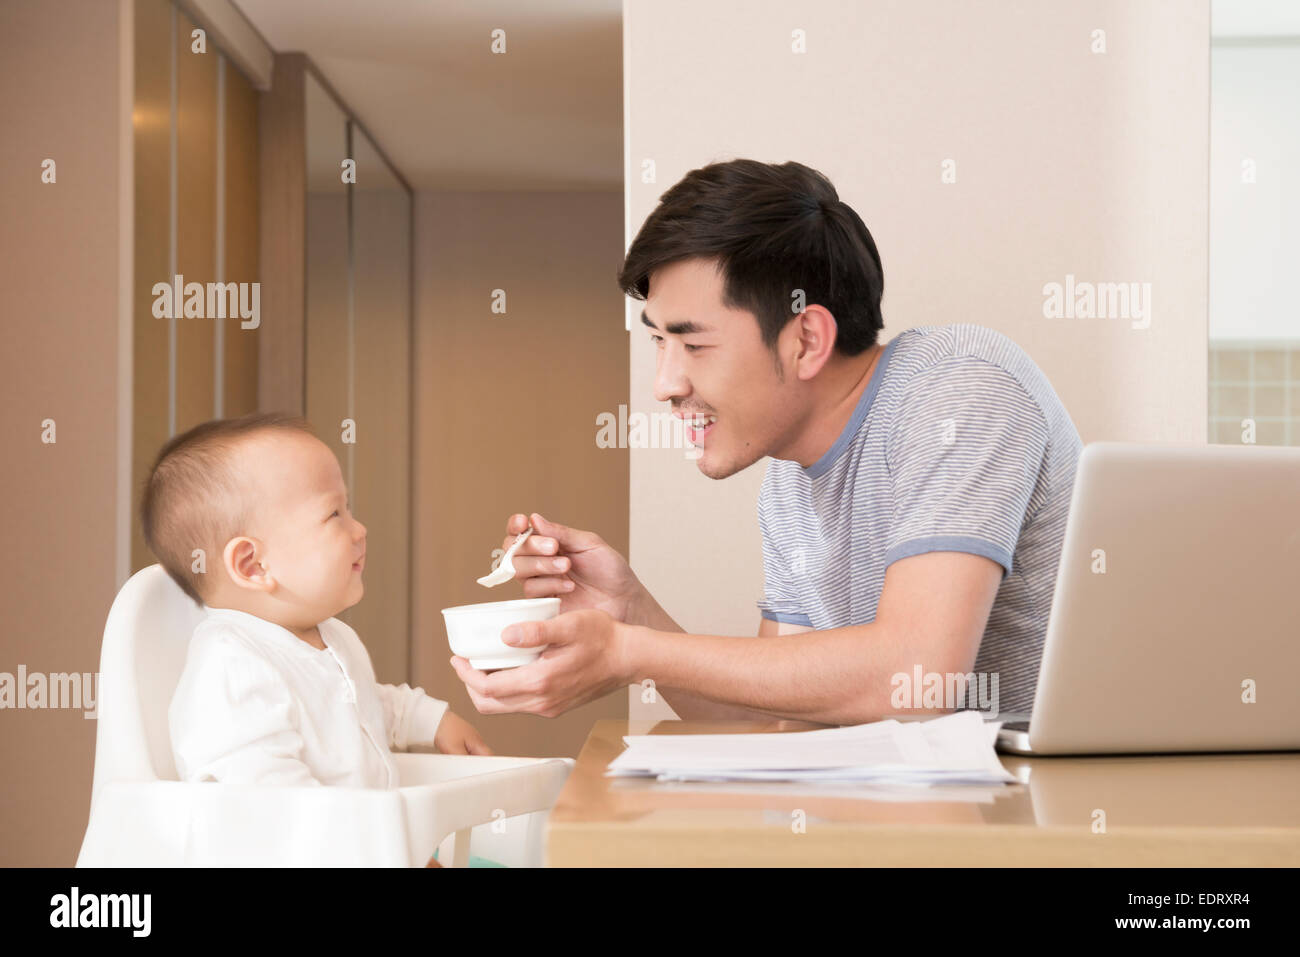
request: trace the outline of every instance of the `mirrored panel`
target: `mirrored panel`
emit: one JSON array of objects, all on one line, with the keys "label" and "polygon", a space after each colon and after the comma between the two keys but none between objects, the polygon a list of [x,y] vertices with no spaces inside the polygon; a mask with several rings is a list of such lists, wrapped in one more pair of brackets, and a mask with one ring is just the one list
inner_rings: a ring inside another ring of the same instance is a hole
[{"label": "mirrored panel", "polygon": [[342,162],[347,156],[347,117],[332,97],[308,70],[305,87],[307,188],[306,205],[306,302],[305,306],[306,416],[339,459],[346,481],[350,449],[342,440],[342,422],[351,412],[349,396],[349,302],[348,191],[342,177]]},{"label": "mirrored panel", "polygon": [[307,151],[306,406],[308,418],[337,457],[349,490],[352,512],[367,529],[364,598],[338,616],[353,627],[368,648],[379,682],[395,684],[409,681],[411,473],[411,195],[376,146],[309,69],[306,76]]},{"label": "mirrored panel", "polygon": [[352,405],[357,432],[348,475],[355,513],[368,528],[364,599],[349,612],[348,622],[365,638],[380,681],[406,681],[408,663],[411,509],[411,249],[411,197],[359,125],[351,124],[351,156],[356,160],[356,184],[351,187],[352,287],[351,359]]}]

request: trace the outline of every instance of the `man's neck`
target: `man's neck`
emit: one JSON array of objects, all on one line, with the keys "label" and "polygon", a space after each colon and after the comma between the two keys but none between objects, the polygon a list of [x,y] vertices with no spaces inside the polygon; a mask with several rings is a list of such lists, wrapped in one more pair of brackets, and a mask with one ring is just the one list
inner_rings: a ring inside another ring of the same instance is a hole
[{"label": "man's neck", "polygon": [[885,346],[878,343],[865,353],[846,362],[834,374],[824,390],[825,401],[817,406],[807,420],[807,426],[787,454],[780,457],[796,461],[805,468],[811,467],[831,449],[846,427],[878,368]]}]

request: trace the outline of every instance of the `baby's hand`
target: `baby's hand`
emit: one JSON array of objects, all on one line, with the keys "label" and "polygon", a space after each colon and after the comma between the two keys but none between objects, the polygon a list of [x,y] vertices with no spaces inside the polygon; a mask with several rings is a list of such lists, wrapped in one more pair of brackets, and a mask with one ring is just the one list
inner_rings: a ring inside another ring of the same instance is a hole
[{"label": "baby's hand", "polygon": [[451,754],[492,755],[491,751],[478,733],[467,721],[447,710],[438,726],[435,736],[435,746],[440,753]]}]

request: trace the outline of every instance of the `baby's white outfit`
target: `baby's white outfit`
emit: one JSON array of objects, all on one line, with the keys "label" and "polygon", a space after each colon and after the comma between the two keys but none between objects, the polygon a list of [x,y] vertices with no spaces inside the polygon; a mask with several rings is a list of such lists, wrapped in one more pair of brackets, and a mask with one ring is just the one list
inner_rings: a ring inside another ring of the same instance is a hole
[{"label": "baby's white outfit", "polygon": [[183,671],[168,711],[173,756],[180,780],[287,786],[327,785],[387,789],[399,787],[398,773],[390,749],[405,750],[414,744],[431,745],[448,705],[417,688],[377,684],[370,657],[353,628],[333,617],[318,625],[326,650],[316,649],[285,628],[245,612],[205,606],[206,617],[194,630]]}]

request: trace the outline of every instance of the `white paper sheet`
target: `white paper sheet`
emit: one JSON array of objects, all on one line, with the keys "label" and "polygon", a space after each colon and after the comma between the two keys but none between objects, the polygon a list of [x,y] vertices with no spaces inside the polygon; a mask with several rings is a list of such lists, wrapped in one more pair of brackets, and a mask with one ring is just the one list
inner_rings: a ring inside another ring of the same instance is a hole
[{"label": "white paper sheet", "polygon": [[625,735],[626,750],[607,766],[606,776],[654,777],[661,781],[797,781],[822,784],[853,783],[919,787],[1016,783],[1017,779],[1003,768],[993,747],[1001,721],[985,722],[977,711],[963,711],[926,720],[902,722],[892,719],[860,725],[804,732],[701,735]]}]

